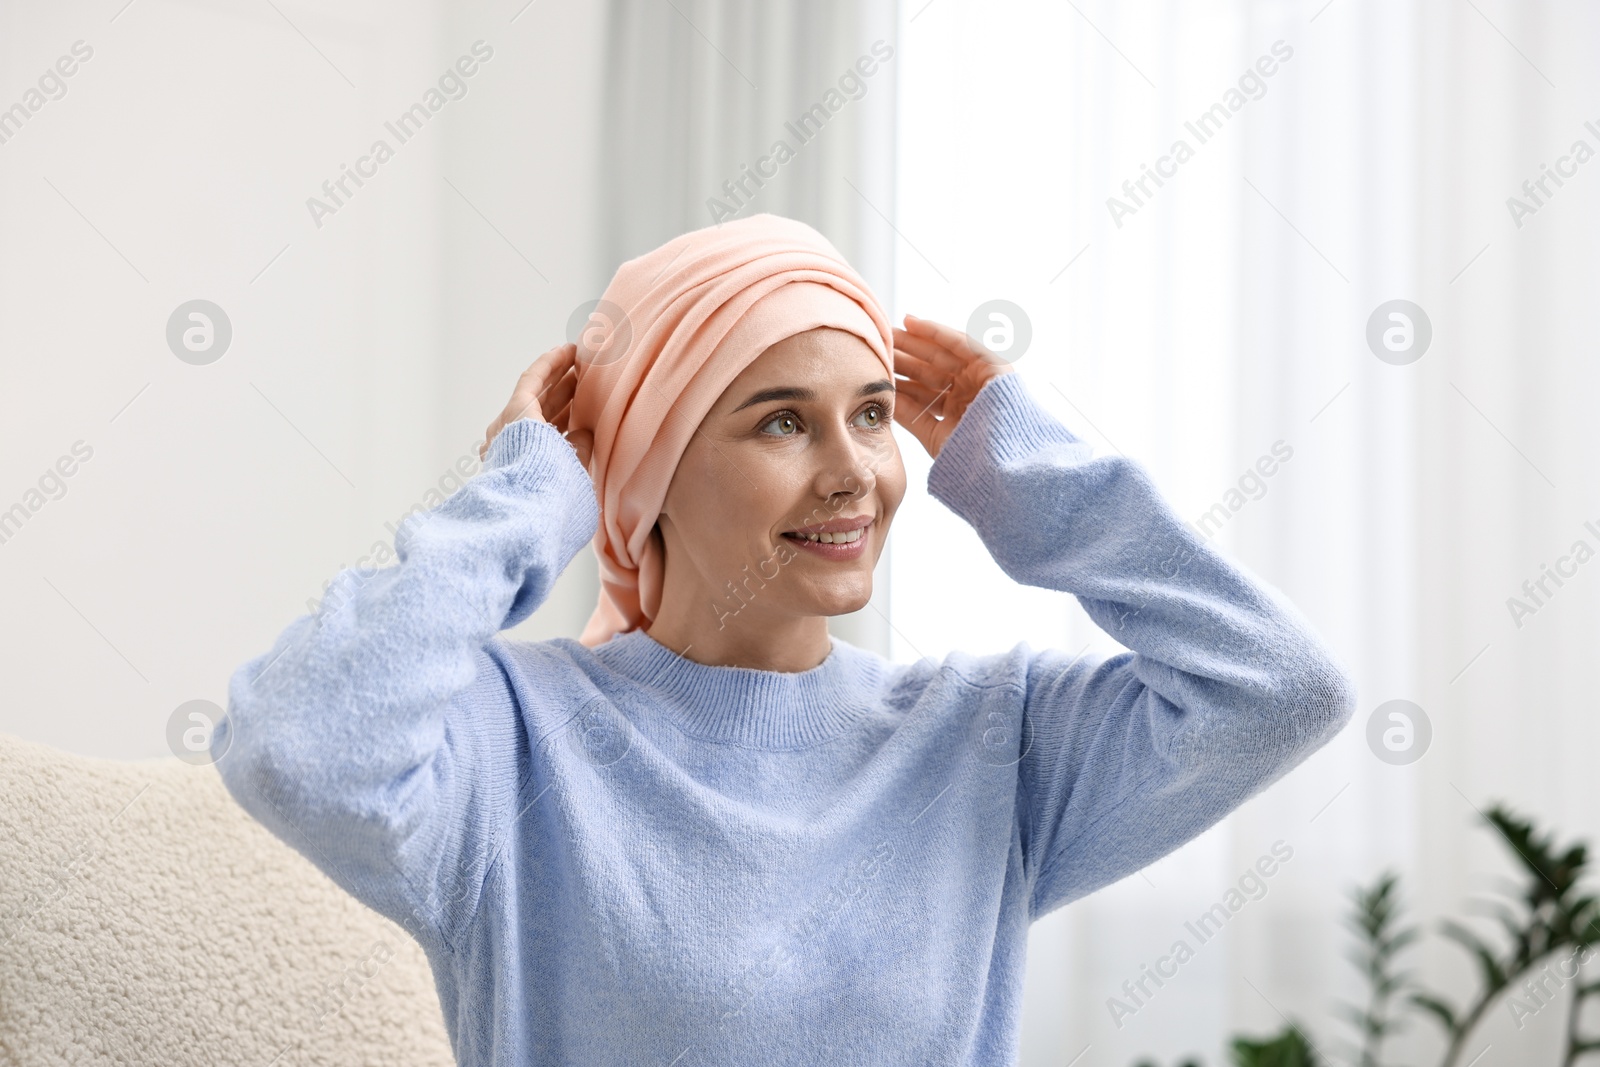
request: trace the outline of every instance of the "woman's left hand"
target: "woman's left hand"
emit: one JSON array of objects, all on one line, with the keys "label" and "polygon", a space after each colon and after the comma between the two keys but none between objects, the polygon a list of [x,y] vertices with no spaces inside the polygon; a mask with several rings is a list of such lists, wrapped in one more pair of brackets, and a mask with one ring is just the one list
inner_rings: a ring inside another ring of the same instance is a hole
[{"label": "woman's left hand", "polygon": [[897,396],[894,420],[915,436],[935,459],[971,402],[986,383],[999,375],[1013,372],[1013,366],[982,347],[979,343],[955,328],[905,315],[906,329],[894,329],[894,362]]}]

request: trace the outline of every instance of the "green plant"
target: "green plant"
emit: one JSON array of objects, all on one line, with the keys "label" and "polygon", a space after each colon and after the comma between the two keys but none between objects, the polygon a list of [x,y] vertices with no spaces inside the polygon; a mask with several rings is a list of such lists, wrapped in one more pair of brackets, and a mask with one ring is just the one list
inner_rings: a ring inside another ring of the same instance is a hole
[{"label": "green plant", "polygon": [[1397,874],[1385,871],[1369,889],[1356,889],[1352,895],[1353,911],[1346,919],[1346,925],[1358,937],[1358,945],[1348,958],[1361,970],[1369,991],[1367,1003],[1361,1008],[1346,1004],[1338,1004],[1338,1013],[1356,1029],[1359,1038],[1353,1046],[1351,1060],[1359,1067],[1382,1067],[1380,1056],[1382,1044],[1386,1037],[1403,1029],[1403,1019],[1391,1013],[1393,998],[1411,989],[1410,973],[1395,971],[1395,960],[1399,953],[1420,935],[1415,927],[1398,928]]},{"label": "green plant", "polygon": [[[1600,1052],[1600,1039],[1582,1039],[1579,1033],[1582,1008],[1585,1000],[1590,997],[1600,995],[1600,981],[1586,983],[1574,982],[1573,997],[1569,1010],[1565,1054],[1563,1060],[1563,1067],[1571,1067],[1583,1056],[1591,1052]],[[1593,942],[1583,945],[1587,948],[1593,946]]]},{"label": "green plant", "polygon": [[[1480,989],[1461,1008],[1415,984],[1409,972],[1395,969],[1398,955],[1419,937],[1418,929],[1399,925],[1398,876],[1386,871],[1370,886],[1352,893],[1353,910],[1345,922],[1360,942],[1350,958],[1361,971],[1369,991],[1365,1006],[1338,1005],[1340,1016],[1356,1030],[1357,1041],[1345,1044],[1354,1067],[1380,1067],[1384,1039],[1403,1030],[1405,1009],[1419,1011],[1442,1027],[1447,1043],[1438,1067],[1457,1067],[1469,1036],[1491,1006],[1545,960],[1562,949],[1572,949],[1573,975],[1559,974],[1560,981],[1571,981],[1562,1067],[1574,1067],[1583,1056],[1600,1052],[1600,1037],[1583,1038],[1580,1024],[1585,1001],[1600,997],[1600,981],[1582,982],[1581,965],[1600,948],[1600,899],[1581,891],[1580,883],[1588,869],[1587,845],[1581,841],[1559,848],[1552,835],[1538,833],[1532,823],[1496,803],[1483,817],[1513,852],[1523,878],[1518,891],[1486,904],[1505,936],[1500,949],[1464,923],[1445,918],[1438,927],[1441,934],[1464,948],[1475,962]],[[1324,1067],[1303,1028],[1291,1022],[1283,1031],[1262,1041],[1235,1036],[1230,1047],[1234,1067]],[[1539,1007],[1550,1003],[1528,983],[1529,995]],[[1181,1067],[1201,1067],[1193,1058]],[[1155,1067],[1148,1059],[1135,1067]]]},{"label": "green plant", "polygon": [[[1510,944],[1500,953],[1466,925],[1446,918],[1440,925],[1441,933],[1465,947],[1476,963],[1481,987],[1475,997],[1459,1010],[1438,996],[1425,992],[1413,992],[1409,1000],[1436,1020],[1444,1030],[1448,1045],[1439,1067],[1456,1067],[1468,1037],[1489,1007],[1537,963],[1564,946],[1576,946],[1598,939],[1600,920],[1594,896],[1578,894],[1578,884],[1587,864],[1587,846],[1580,842],[1558,851],[1552,836],[1539,836],[1531,824],[1496,804],[1484,817],[1511,847],[1526,876],[1522,891],[1508,902],[1492,901],[1489,909],[1502,926]],[[1569,1046],[1566,1064],[1576,1058]]]},{"label": "green plant", "polygon": [[1253,1041],[1240,1037],[1233,1038],[1231,1049],[1234,1067],[1322,1067],[1320,1060],[1299,1026],[1292,1023],[1276,1036],[1263,1041]]}]

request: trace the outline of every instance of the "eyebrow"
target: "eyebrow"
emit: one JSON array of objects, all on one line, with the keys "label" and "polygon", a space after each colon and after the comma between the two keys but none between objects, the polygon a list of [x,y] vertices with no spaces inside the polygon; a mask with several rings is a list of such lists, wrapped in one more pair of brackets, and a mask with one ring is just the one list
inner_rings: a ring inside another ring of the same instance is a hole
[{"label": "eyebrow", "polygon": [[[773,388],[758,392],[734,409],[730,414],[757,404],[778,400],[789,400],[812,401],[818,399],[815,391],[808,388],[791,386]],[[886,392],[894,392],[893,383],[885,378],[863,385],[855,395],[860,398]]]}]

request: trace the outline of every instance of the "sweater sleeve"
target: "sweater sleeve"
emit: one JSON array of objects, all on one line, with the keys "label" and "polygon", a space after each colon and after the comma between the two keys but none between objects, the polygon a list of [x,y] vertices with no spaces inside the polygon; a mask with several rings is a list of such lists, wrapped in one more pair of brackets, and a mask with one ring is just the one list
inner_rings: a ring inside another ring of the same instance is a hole
[{"label": "sweater sleeve", "polygon": [[413,513],[397,528],[393,566],[350,568],[335,576],[316,612],[299,618],[282,632],[271,650],[239,667],[230,678],[228,712],[213,732],[211,750],[224,784],[244,809],[359,900],[400,924],[422,944],[454,948],[458,922],[475,908],[496,835],[507,820],[526,764],[526,746],[508,681],[486,646],[493,634],[526,618],[544,602],[558,576],[596,530],[599,513],[592,482],[569,443],[548,423],[524,418],[503,428],[487,452],[483,469],[431,511]]},{"label": "sweater sleeve", "polygon": [[1215,550],[1172,511],[1140,464],[1121,456],[1093,457],[1088,446],[1036,403],[1014,371],[987,382],[947,440],[929,472],[928,491],[972,525],[1003,572],[1020,583],[1072,593],[1098,626],[1129,650],[1098,661],[1027,647],[1018,809],[1034,919],[1132,873],[1194,838],[1330,740],[1353,716],[1356,697],[1353,681],[1293,605]]}]

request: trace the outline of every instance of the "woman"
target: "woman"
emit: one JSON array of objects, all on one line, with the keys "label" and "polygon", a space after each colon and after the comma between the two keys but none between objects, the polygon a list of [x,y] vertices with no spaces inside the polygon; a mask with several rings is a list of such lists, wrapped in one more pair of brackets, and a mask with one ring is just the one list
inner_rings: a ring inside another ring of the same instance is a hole
[{"label": "woman", "polygon": [[[432,512],[406,520],[397,537],[398,566],[341,572],[317,615],[303,617],[231,679],[229,713],[212,740],[226,784],[244,807],[362,901],[405,926],[429,953],[455,1053],[462,1064],[1001,1064],[1015,1061],[1027,930],[1032,920],[1143,867],[1197,835],[1329,740],[1353,714],[1354,687],[1300,614],[1218,554],[1172,513],[1139,465],[1121,457],[1100,457],[1032,400],[1017,376],[954,330],[910,317],[895,331],[869,288],[819,233],[793,220],[761,215],[684,235],[621,267],[601,303],[609,328],[539,357],[485,437],[484,470]],[[973,525],[998,563],[1017,581],[1074,594],[1092,618],[1131,651],[1096,662],[1029,647],[899,665],[829,636],[826,617],[861,609],[906,482],[891,424],[899,421],[933,457],[928,491]],[[495,635],[536,611],[565,567],[591,537],[601,564],[602,598],[580,641],[511,642]]]}]

